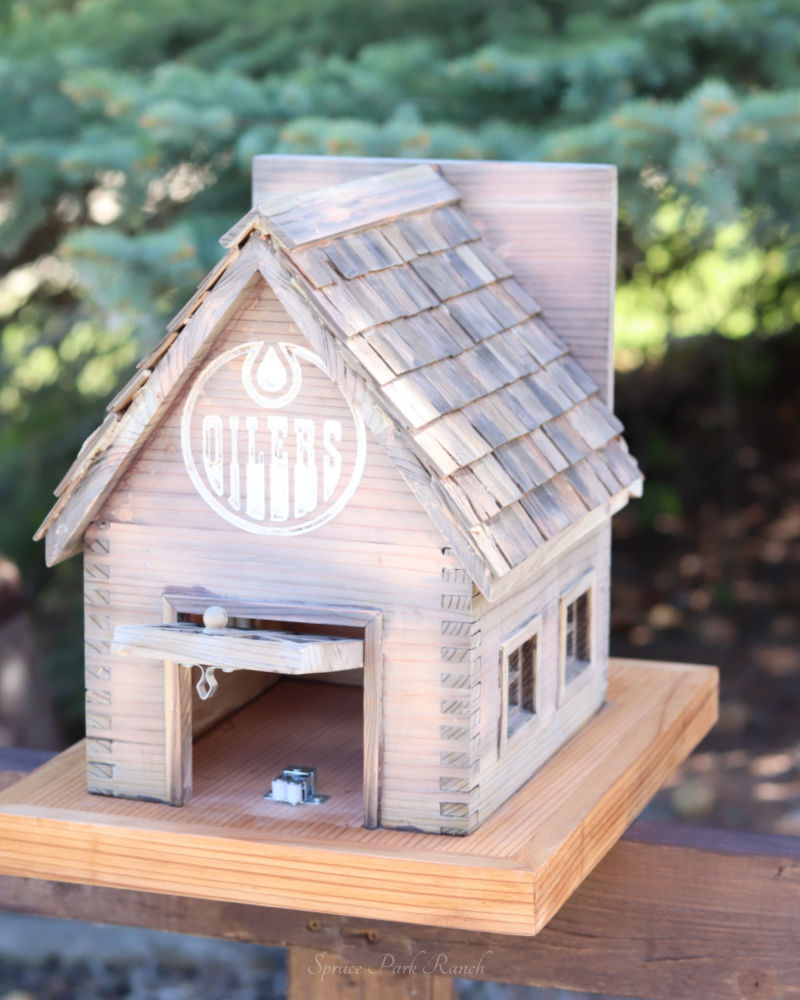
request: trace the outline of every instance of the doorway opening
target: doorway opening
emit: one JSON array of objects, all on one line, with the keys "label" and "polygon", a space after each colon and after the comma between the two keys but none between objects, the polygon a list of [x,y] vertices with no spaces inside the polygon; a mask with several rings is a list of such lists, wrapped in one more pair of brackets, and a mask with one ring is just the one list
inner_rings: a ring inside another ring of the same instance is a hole
[{"label": "doorway opening", "polygon": [[[379,826],[378,793],[382,659],[380,637],[381,615],[374,609],[288,605],[221,596],[203,588],[164,592],[163,629],[170,629],[193,654],[165,661],[168,772],[172,782],[172,801],[181,804],[198,797],[209,802],[239,796],[247,811],[258,808],[306,817],[309,811],[336,814],[348,825]],[[304,803],[302,810],[262,798],[276,776],[293,767],[317,769],[317,792],[330,797],[323,805]],[[224,628],[208,628],[208,610],[224,612]],[[214,689],[208,696],[209,679]]]}]

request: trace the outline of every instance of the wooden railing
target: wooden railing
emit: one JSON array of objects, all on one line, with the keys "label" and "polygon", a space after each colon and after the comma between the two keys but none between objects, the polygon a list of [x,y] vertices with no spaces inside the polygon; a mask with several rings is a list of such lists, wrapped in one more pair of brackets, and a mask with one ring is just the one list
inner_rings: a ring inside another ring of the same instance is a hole
[{"label": "wooden railing", "polygon": [[[546,986],[664,1000],[775,1000],[800,996],[800,839],[636,821],[539,936],[532,938],[444,930],[400,923],[356,919],[93,886],[0,876],[0,910],[141,927],[288,947],[291,998],[356,997],[449,997],[452,976]],[[40,753],[0,749],[0,788],[9,785],[47,758]],[[323,963],[332,969],[326,977],[318,975]]]}]

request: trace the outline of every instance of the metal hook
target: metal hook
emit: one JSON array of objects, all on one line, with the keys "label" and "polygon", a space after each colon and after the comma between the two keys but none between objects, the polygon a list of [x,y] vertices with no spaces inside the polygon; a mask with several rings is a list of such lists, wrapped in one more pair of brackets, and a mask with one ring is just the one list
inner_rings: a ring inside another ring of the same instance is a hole
[{"label": "metal hook", "polygon": [[218,688],[218,682],[215,676],[215,667],[198,664],[201,675],[196,685],[196,689],[199,696],[204,701],[210,699],[216,692]]}]

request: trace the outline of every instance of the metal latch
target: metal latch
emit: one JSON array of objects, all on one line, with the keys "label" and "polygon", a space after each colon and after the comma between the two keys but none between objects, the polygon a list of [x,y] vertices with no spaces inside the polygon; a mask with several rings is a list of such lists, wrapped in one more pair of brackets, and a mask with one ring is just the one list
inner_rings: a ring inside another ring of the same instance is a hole
[{"label": "metal latch", "polygon": [[318,794],[317,789],[317,768],[313,767],[290,766],[272,780],[271,790],[265,794],[264,798],[293,805],[312,804],[319,804],[328,800],[329,796]]}]

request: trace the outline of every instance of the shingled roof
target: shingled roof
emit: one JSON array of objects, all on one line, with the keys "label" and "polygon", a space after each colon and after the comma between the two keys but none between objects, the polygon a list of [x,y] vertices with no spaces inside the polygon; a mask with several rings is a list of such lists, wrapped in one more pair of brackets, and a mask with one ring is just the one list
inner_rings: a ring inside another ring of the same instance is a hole
[{"label": "shingled roof", "polygon": [[[170,326],[166,339],[140,365],[139,374],[110,404],[111,416],[86,445],[60,487],[59,501],[38,533],[51,529],[77,487],[119,437],[127,414],[150,378],[176,350],[213,290],[236,269],[241,287],[259,270],[325,360],[335,381],[366,412],[367,421],[483,591],[590,514],[610,514],[640,489],[641,475],[620,435],[623,427],[602,400],[596,385],[541,315],[540,307],[491,248],[459,204],[459,194],[434,167],[425,164],[263,204],[249,213],[220,241],[229,251]],[[91,493],[82,531],[154,425],[156,411],[137,415],[135,440]],[[209,327],[193,351],[189,343],[180,352],[185,368],[209,347],[215,335]],[[177,373],[158,402],[158,415],[181,386]]]}]

